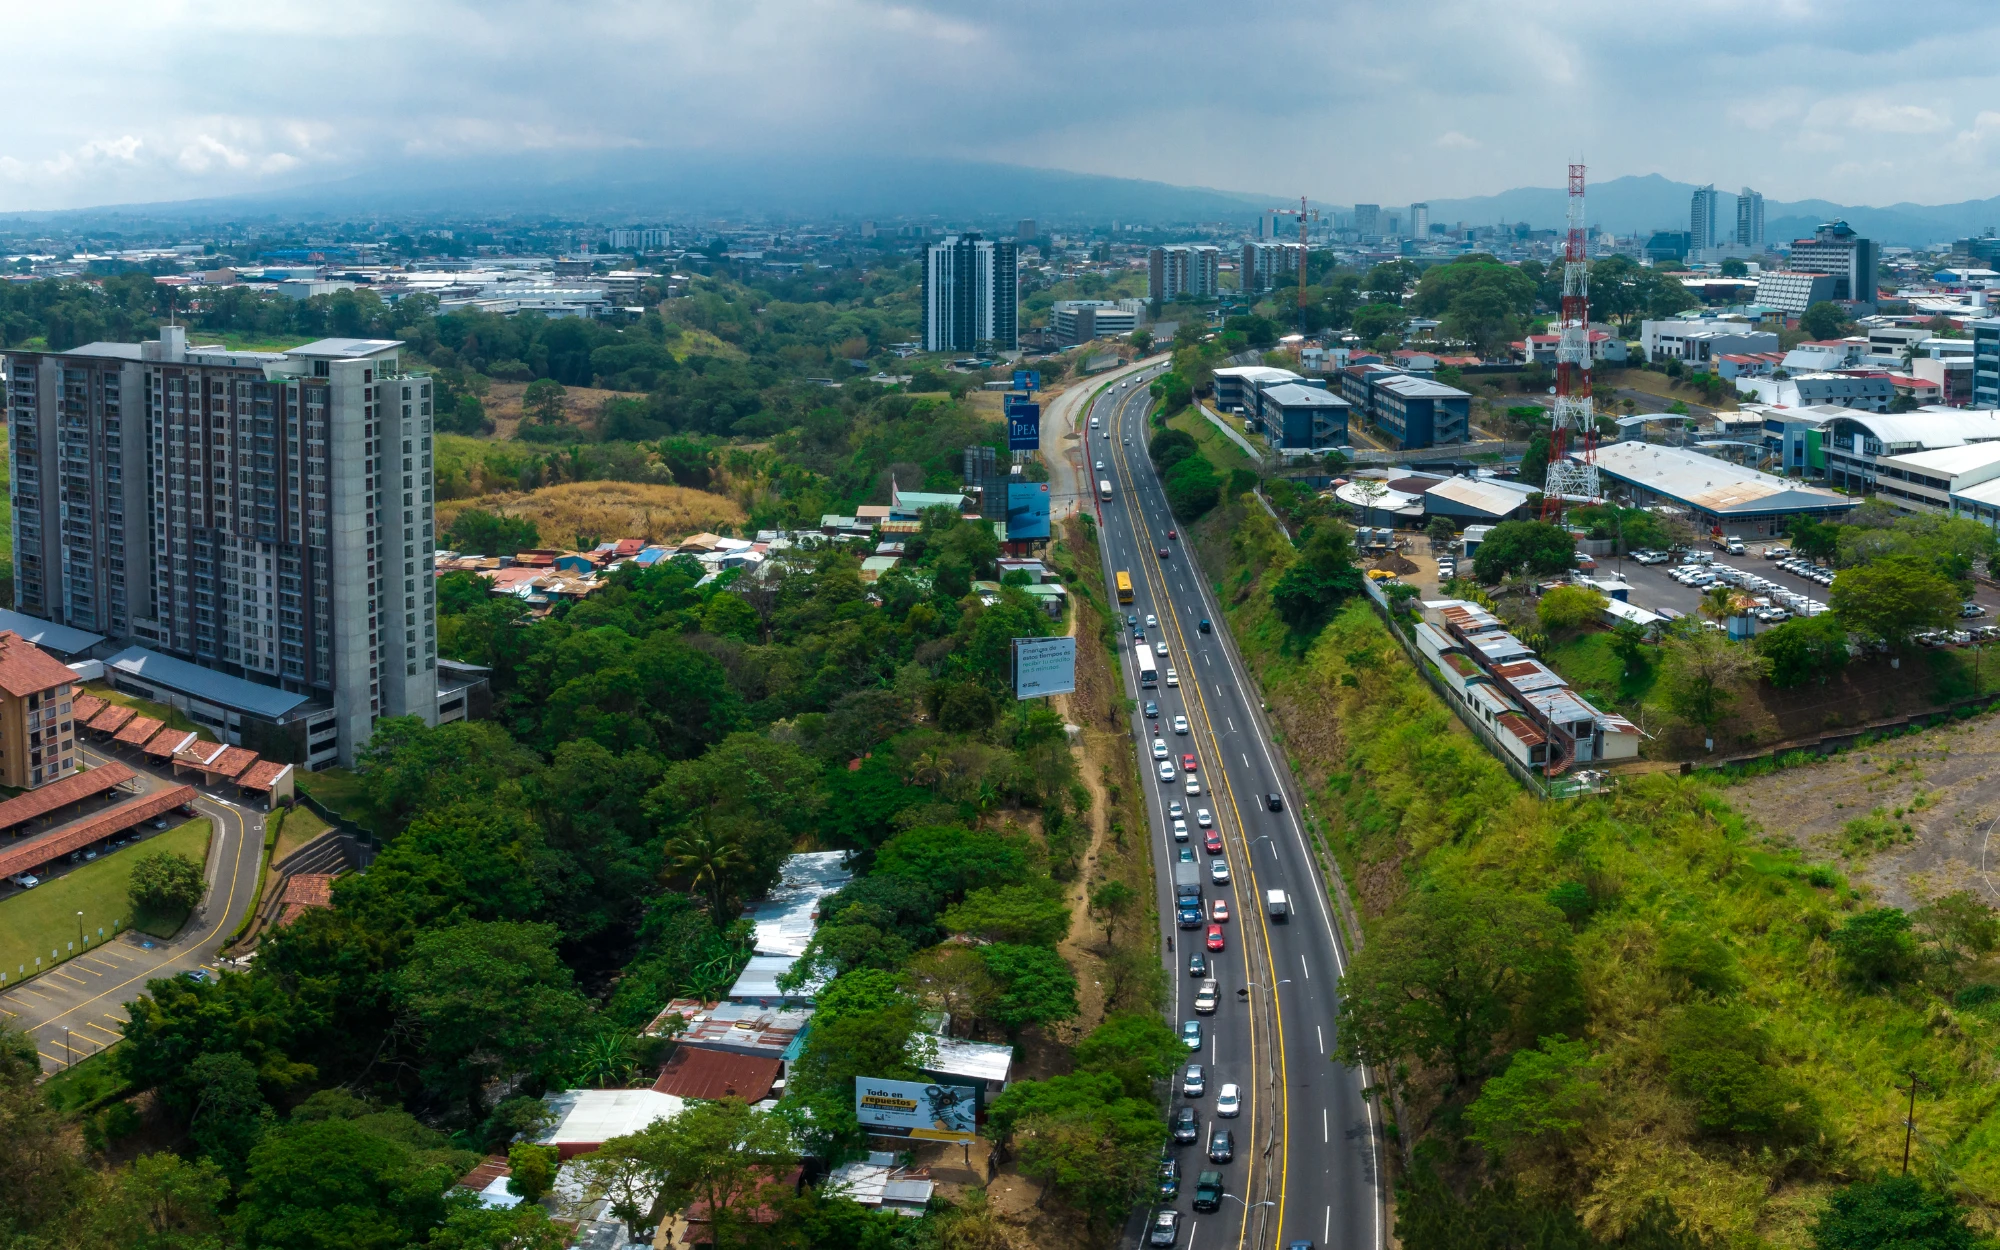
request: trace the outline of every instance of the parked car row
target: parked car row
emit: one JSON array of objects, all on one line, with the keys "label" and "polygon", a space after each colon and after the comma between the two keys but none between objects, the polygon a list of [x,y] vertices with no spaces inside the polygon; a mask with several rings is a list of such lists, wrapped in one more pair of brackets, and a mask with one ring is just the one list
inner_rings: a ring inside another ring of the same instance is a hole
[{"label": "parked car row", "polygon": [[1755,574],[1726,565],[1706,562],[1684,564],[1669,571],[1668,576],[1684,585],[1699,589],[1722,585],[1738,588],[1756,597],[1750,613],[1765,624],[1777,624],[1793,616],[1815,616],[1827,610],[1825,603]]}]

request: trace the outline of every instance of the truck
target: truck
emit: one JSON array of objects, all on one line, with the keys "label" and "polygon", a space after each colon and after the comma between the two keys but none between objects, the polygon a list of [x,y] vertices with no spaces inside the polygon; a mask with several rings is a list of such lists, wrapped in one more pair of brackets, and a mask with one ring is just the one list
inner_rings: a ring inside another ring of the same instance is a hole
[{"label": "truck", "polygon": [[1193,1198],[1193,1210],[1200,1212],[1210,1212],[1218,1210],[1224,1194],[1224,1182],[1221,1172],[1215,1169],[1199,1172]]},{"label": "truck", "polygon": [[1199,908],[1202,897],[1200,864],[1185,862],[1177,862],[1175,866],[1174,879],[1177,906],[1182,905],[1183,900],[1191,900]]},{"label": "truck", "polygon": [[1284,920],[1290,913],[1291,907],[1288,895],[1281,889],[1271,889],[1266,891],[1266,903],[1267,915],[1273,920]]}]

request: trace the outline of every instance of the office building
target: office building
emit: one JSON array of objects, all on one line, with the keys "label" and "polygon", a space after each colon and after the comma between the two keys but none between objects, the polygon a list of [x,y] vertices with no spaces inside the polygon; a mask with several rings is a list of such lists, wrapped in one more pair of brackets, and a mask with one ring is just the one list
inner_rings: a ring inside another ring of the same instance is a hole
[{"label": "office building", "polygon": [[1037,219],[1029,218],[1018,219],[1016,236],[1019,241],[1028,241],[1037,237]]},{"label": "office building", "polygon": [[78,674],[18,634],[0,631],[0,784],[15,790],[32,789],[75,773],[72,695]]},{"label": "office building", "polygon": [[1076,300],[1055,302],[1051,307],[1050,328],[1062,346],[1074,346],[1097,339],[1130,335],[1138,326],[1138,312],[1111,301]]},{"label": "office building", "polygon": [[1787,317],[1794,318],[1804,313],[1812,304],[1841,298],[1846,285],[1838,276],[1826,273],[1786,270],[1765,270],[1757,276],[1757,303],[1777,309]]},{"label": "office building", "polygon": [[1379,237],[1382,233],[1382,214],[1379,204],[1356,204],[1354,208],[1354,230],[1365,239]]},{"label": "office building", "polygon": [[1748,323],[1689,318],[1642,321],[1640,343],[1643,355],[1649,362],[1676,358],[1702,371],[1711,368],[1711,362],[1725,354],[1752,354],[1778,351],[1780,342],[1778,333],[1753,329]]},{"label": "office building", "polygon": [[1176,245],[1151,248],[1149,256],[1149,298],[1159,301],[1171,301],[1184,296],[1194,298],[1215,298],[1219,289],[1219,252],[1216,247],[1205,245]]},{"label": "office building", "polygon": [[1735,241],[1739,246],[1759,251],[1764,246],[1764,197],[1759,193],[1745,186],[1739,193],[1736,203],[1736,218]]},{"label": "office building", "polygon": [[1410,204],[1410,235],[1419,241],[1427,239],[1429,235],[1429,205],[1424,202]]},{"label": "office building", "polygon": [[24,612],[190,660],[197,665],[330,706],[337,734],[307,745],[305,764],[351,763],[379,716],[437,717],[431,397],[428,377],[403,373],[396,340],[326,339],[284,352],[253,352],[187,345],[185,328],[169,326],[154,343],[92,343],[67,352],[5,353],[16,537],[15,602]]},{"label": "office building", "polygon": [[1015,241],[986,239],[974,232],[949,236],[925,250],[922,321],[922,341],[926,352],[967,351],[1011,351],[1017,347],[1018,277]]},{"label": "office building", "polygon": [[1793,243],[1788,267],[1792,272],[1826,274],[1836,278],[1834,299],[1853,301],[1872,305],[1876,301],[1879,246],[1873,241],[1859,237],[1846,222],[1838,220],[1818,226],[1812,239],[1800,239]]},{"label": "office building", "polygon": [[1874,492],[1880,478],[1880,464],[1886,458],[2000,440],[2000,412],[1930,408],[1902,414],[1882,414],[1828,408],[1817,410],[1823,418],[1822,440],[1828,484],[1857,492]]},{"label": "office building", "polygon": [[1667,262],[1677,262],[1687,259],[1691,245],[1688,232],[1654,231],[1643,249],[1648,263]]},{"label": "office building", "polygon": [[1282,282],[1296,282],[1300,255],[1304,249],[1297,243],[1245,243],[1240,257],[1239,280],[1245,294],[1269,291]]},{"label": "office building", "polygon": [[1690,247],[1693,252],[1698,253],[1723,241],[1718,231],[1718,214],[1720,197],[1711,184],[1697,189],[1691,197],[1690,222]]},{"label": "office building", "polygon": [[653,253],[667,251],[671,244],[670,231],[664,227],[624,227],[611,229],[606,232],[606,245],[609,250]]}]

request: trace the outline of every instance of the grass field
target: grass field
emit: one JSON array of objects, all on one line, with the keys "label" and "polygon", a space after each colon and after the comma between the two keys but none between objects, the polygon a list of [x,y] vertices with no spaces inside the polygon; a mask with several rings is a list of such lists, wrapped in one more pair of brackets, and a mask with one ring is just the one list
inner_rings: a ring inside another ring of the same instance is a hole
[{"label": "grass field", "polygon": [[285,812],[274,851],[270,857],[270,863],[275,864],[332,827],[310,809],[302,805],[297,805]]},{"label": "grass field", "polygon": [[213,740],[214,736],[211,731],[170,707],[120,692],[103,683],[85,685],[86,692],[112,703],[133,708],[142,716],[152,717],[163,721],[171,728],[196,732],[205,740]]},{"label": "grass field", "polygon": [[[210,834],[210,821],[203,817],[109,854],[0,903],[0,967],[10,982],[33,970],[38,956],[46,968],[52,959],[65,959],[75,953],[79,910],[90,945],[98,945],[100,928],[107,941],[115,929],[133,927],[135,916],[126,892],[133,865],[140,854],[172,849],[204,863]],[[185,920],[184,916],[168,920],[172,927],[150,921],[140,927],[158,936],[169,936]]]},{"label": "grass field", "polygon": [[373,830],[373,814],[367,801],[359,777],[349,770],[333,767],[314,772],[297,774],[297,787],[346,821],[364,829]]}]

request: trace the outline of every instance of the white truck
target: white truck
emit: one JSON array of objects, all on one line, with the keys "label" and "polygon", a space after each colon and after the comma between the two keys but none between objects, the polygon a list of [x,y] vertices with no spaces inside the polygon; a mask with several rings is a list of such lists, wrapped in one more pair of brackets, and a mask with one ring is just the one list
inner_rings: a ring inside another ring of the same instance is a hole
[{"label": "white truck", "polygon": [[1282,920],[1289,916],[1291,909],[1290,901],[1286,892],[1280,889],[1271,889],[1266,891],[1266,903],[1267,915],[1273,920]]}]

